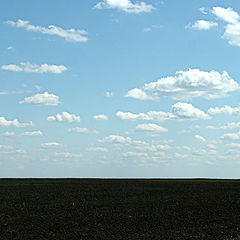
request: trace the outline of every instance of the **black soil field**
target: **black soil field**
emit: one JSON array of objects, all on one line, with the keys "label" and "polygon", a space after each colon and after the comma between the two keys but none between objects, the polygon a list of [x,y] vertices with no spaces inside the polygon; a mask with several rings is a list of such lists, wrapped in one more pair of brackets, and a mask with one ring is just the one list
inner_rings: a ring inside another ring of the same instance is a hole
[{"label": "black soil field", "polygon": [[117,179],[10,179],[0,179],[0,240],[58,240],[67,239],[71,240],[112,239],[137,240],[160,239],[164,240],[173,239],[207,239],[211,240],[234,239],[240,235],[240,181],[234,180],[213,180],[201,179],[187,180],[141,179],[135,180]]}]

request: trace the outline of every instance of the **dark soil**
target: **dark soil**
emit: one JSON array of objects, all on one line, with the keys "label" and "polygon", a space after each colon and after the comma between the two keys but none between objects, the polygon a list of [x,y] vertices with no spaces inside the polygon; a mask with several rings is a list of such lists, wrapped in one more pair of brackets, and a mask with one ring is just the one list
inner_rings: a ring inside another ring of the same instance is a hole
[{"label": "dark soil", "polygon": [[0,240],[60,240],[64,239],[75,240],[107,239],[112,240],[138,240],[159,239],[166,240],[205,239],[218,240],[240,236],[240,181],[230,180],[164,180],[158,179],[152,180],[96,179],[0,179]]}]

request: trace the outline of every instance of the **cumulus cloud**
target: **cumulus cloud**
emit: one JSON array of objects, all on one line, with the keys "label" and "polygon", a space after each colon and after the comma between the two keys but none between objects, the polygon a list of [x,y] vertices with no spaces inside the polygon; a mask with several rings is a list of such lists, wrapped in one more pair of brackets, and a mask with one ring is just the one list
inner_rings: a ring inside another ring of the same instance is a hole
[{"label": "cumulus cloud", "polygon": [[95,121],[96,120],[101,120],[105,121],[109,120],[107,116],[102,114],[100,115],[96,115],[93,117]]},{"label": "cumulus cloud", "polygon": [[174,115],[178,118],[183,120],[186,119],[196,120],[199,119],[206,120],[212,118],[207,114],[205,113],[201,110],[197,108],[196,108],[191,104],[179,102],[172,106],[172,111]]},{"label": "cumulus cloud", "polygon": [[53,122],[66,122],[71,123],[76,122],[80,122],[80,116],[74,115],[76,114],[71,114],[67,112],[62,112],[62,114],[56,114],[56,116],[49,116],[47,119],[48,121]]},{"label": "cumulus cloud", "polygon": [[129,91],[129,92],[124,96],[141,100],[145,100],[149,99],[156,100],[162,96],[166,96],[170,97],[174,99],[190,99],[198,97],[202,97],[206,99],[212,99],[217,98],[224,97],[228,96],[228,93],[234,91],[239,90],[239,84],[231,78],[227,72],[220,73],[216,71],[205,72],[198,69],[190,69],[187,71],[178,71],[175,76],[173,76],[162,78],[155,82],[151,82],[146,84],[140,89],[136,88]]},{"label": "cumulus cloud", "polygon": [[66,30],[60,27],[52,25],[50,25],[47,27],[38,26],[30,24],[30,22],[19,19],[16,22],[8,20],[6,23],[14,27],[20,28],[24,28],[25,30],[35,32],[39,32],[43,34],[54,35],[64,38],[66,41],[73,42],[84,42],[88,41],[87,32],[88,31],[82,30],[77,30],[72,28]]},{"label": "cumulus cloud", "polygon": [[40,131],[33,131],[31,132],[25,132],[20,135],[24,136],[43,136],[43,133]]},{"label": "cumulus cloud", "polygon": [[139,131],[154,132],[166,132],[169,130],[161,126],[155,124],[149,123],[151,124],[140,124],[136,126],[136,130]]},{"label": "cumulus cloud", "polygon": [[146,94],[143,90],[136,88],[133,89],[129,91],[128,92],[125,96],[126,97],[132,98],[140,100],[156,100],[159,98],[155,98]]},{"label": "cumulus cloud", "polygon": [[240,138],[240,132],[236,133],[227,133],[225,134],[220,138],[224,139],[239,140]]},{"label": "cumulus cloud", "polygon": [[225,28],[225,31],[222,37],[223,38],[227,40],[228,40],[229,44],[234,45],[240,47],[240,15],[231,8],[213,7],[212,12],[215,15],[220,19],[226,22],[227,24]]},{"label": "cumulus cloud", "polygon": [[196,30],[210,30],[211,28],[219,26],[218,25],[218,23],[204,20],[198,20],[192,24],[191,27],[192,28]]},{"label": "cumulus cloud", "polygon": [[91,147],[86,149],[88,150],[86,151],[97,152],[109,152],[107,148],[101,147]]},{"label": "cumulus cloud", "polygon": [[11,120],[13,121],[9,120],[6,120],[5,117],[0,117],[0,126],[5,127],[26,127],[33,126],[33,124],[31,120],[29,123],[20,123],[17,119]]},{"label": "cumulus cloud", "polygon": [[59,143],[55,142],[49,142],[41,144],[41,147],[46,148],[51,148],[62,147],[63,145]]},{"label": "cumulus cloud", "polygon": [[104,1],[100,2],[93,7],[96,9],[111,9],[115,8],[123,11],[129,13],[135,13],[150,12],[154,9],[156,9],[153,6],[144,2],[137,3],[133,4],[131,0],[102,0]]},{"label": "cumulus cloud", "polygon": [[125,137],[117,135],[112,135],[108,136],[98,141],[105,143],[121,144],[128,144],[132,142],[132,139],[129,137]]},{"label": "cumulus cloud", "polygon": [[28,97],[24,98],[24,100],[19,102],[19,104],[24,104],[24,103],[36,105],[54,106],[56,106],[60,103],[59,98],[59,97],[53,94],[49,94],[48,92],[45,92],[41,94],[39,93],[35,95]]},{"label": "cumulus cloud", "polygon": [[146,113],[141,113],[137,114],[129,112],[118,112],[117,111],[116,116],[122,120],[136,120],[155,121],[176,120],[180,120],[178,121],[185,120],[206,120],[211,118],[210,116],[201,110],[195,107],[191,104],[179,102],[172,106],[172,112],[167,112],[150,111]]},{"label": "cumulus cloud", "polygon": [[25,72],[42,73],[48,73],[60,74],[68,69],[63,65],[55,65],[41,64],[43,65],[32,64],[28,62],[24,63],[25,62],[21,62],[20,65],[11,64],[7,65],[2,65],[2,67],[1,67],[3,70],[19,72]]},{"label": "cumulus cloud", "polygon": [[67,130],[70,132],[84,133],[87,134],[98,134],[98,131],[94,130],[90,130],[86,128],[74,127],[76,128],[71,128]]},{"label": "cumulus cloud", "polygon": [[229,23],[234,24],[239,22],[240,18],[239,14],[236,12],[231,8],[215,7],[212,8],[212,13],[222,20]]},{"label": "cumulus cloud", "polygon": [[233,107],[225,105],[226,106],[221,107],[209,108],[208,113],[212,114],[213,115],[219,114],[234,115],[238,115],[236,116],[240,115],[240,107]]},{"label": "cumulus cloud", "polygon": [[195,138],[200,141],[202,142],[206,142],[206,139],[203,137],[199,135],[195,135]]}]

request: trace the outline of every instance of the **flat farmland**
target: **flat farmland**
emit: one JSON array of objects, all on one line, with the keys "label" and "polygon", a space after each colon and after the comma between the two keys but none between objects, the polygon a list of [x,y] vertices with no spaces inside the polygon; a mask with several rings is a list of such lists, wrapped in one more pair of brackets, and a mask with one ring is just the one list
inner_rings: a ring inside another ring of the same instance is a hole
[{"label": "flat farmland", "polygon": [[236,180],[180,179],[0,179],[0,240],[60,240],[64,239],[83,240],[96,239],[137,240],[160,239],[164,240],[173,239],[199,239],[220,240],[236,239],[240,234],[240,181]]}]

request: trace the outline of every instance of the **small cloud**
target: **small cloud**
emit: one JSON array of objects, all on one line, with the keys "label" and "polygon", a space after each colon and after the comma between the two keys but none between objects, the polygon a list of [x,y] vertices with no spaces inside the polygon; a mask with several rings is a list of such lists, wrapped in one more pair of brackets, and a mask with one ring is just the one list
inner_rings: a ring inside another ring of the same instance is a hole
[{"label": "small cloud", "polygon": [[131,0],[104,0],[101,2],[97,3],[94,7],[94,9],[113,9],[115,8],[123,11],[127,13],[135,13],[150,12],[155,9],[153,6],[144,2],[137,3],[133,4]]},{"label": "small cloud", "polygon": [[212,114],[213,115],[221,114],[232,115],[234,116],[235,114],[236,116],[240,115],[240,107],[233,107],[226,105],[223,107],[221,107],[209,108],[208,113]]},{"label": "small cloud", "polygon": [[31,120],[29,123],[21,123],[16,119],[15,119],[11,121],[12,120],[7,120],[3,117],[0,117],[0,126],[5,127],[18,127],[16,128],[22,127],[26,127],[33,126],[33,124]]},{"label": "small cloud", "polygon": [[67,29],[67,30],[57,26],[51,25],[50,25],[47,27],[38,26],[30,24],[30,22],[19,19],[15,22],[10,20],[5,23],[9,24],[11,26],[19,28],[22,28],[28,31],[37,32],[39,32],[43,34],[51,35],[55,35],[63,38],[67,41],[72,42],[86,42],[88,41],[87,32],[84,30],[79,30],[71,28],[72,29]]},{"label": "small cloud", "polygon": [[9,46],[7,49],[7,50],[12,51],[14,51],[15,50],[13,46]]},{"label": "small cloud", "polygon": [[209,30],[214,27],[217,27],[218,25],[218,23],[214,22],[212,22],[204,20],[197,20],[193,25],[192,23],[191,28],[195,30]]},{"label": "small cloud", "polygon": [[49,143],[45,143],[41,144],[41,147],[46,148],[51,148],[62,147],[63,145],[59,143],[55,142],[47,142]]},{"label": "small cloud", "polygon": [[88,150],[86,151],[97,152],[109,152],[107,148],[101,147],[91,147],[86,149]]},{"label": "small cloud", "polygon": [[236,133],[229,133],[225,134],[220,138],[224,139],[239,140],[240,140],[240,132]]},{"label": "small cloud", "polygon": [[110,135],[98,141],[101,142],[106,143],[121,144],[128,144],[132,142],[132,139],[129,137],[125,137],[117,135]]},{"label": "small cloud", "polygon": [[202,7],[200,8],[199,9],[199,10],[202,14],[207,15],[208,14],[208,10],[206,8]]},{"label": "small cloud", "polygon": [[100,115],[96,115],[93,117],[95,121],[96,120],[101,120],[105,121],[109,120],[107,116],[102,114]]},{"label": "small cloud", "polygon": [[23,72],[42,73],[48,73],[60,74],[68,69],[63,65],[55,65],[41,64],[43,65],[32,64],[28,62],[24,63],[25,62],[21,62],[20,65],[11,64],[7,65],[2,65],[2,67],[1,67],[3,70],[19,72]]},{"label": "small cloud", "polygon": [[86,128],[74,127],[76,128],[71,128],[67,130],[70,132],[74,132],[88,134],[98,134],[98,131],[94,130],[90,130]]},{"label": "small cloud", "polygon": [[45,93],[39,94],[39,93],[30,97],[23,98],[25,99],[21,101],[20,100],[19,104],[24,104],[24,103],[28,104],[39,105],[52,106],[56,106],[60,103],[59,98],[59,97],[53,94],[49,94],[48,92],[43,92]]},{"label": "small cloud", "polygon": [[203,137],[199,135],[195,135],[195,138],[200,141],[202,142],[206,142],[206,139]]},{"label": "small cloud", "polygon": [[105,96],[109,98],[114,96],[114,93],[112,92],[107,92],[106,91]]},{"label": "small cloud", "polygon": [[20,135],[25,136],[31,136],[29,137],[34,136],[43,136],[43,133],[40,131],[34,131],[30,132],[25,132]]},{"label": "small cloud", "polygon": [[156,124],[149,123],[151,124],[140,124],[136,126],[136,130],[139,131],[154,132],[168,132],[168,129],[165,128]]},{"label": "small cloud", "polygon": [[47,119],[47,121],[54,122],[67,122],[69,123],[80,122],[80,116],[74,115],[76,114],[71,114],[67,112],[62,112],[62,114],[57,114],[54,116],[49,116]]},{"label": "small cloud", "polygon": [[148,32],[152,31],[152,28],[151,28],[147,27],[149,28],[145,28],[144,27],[143,32]]}]

